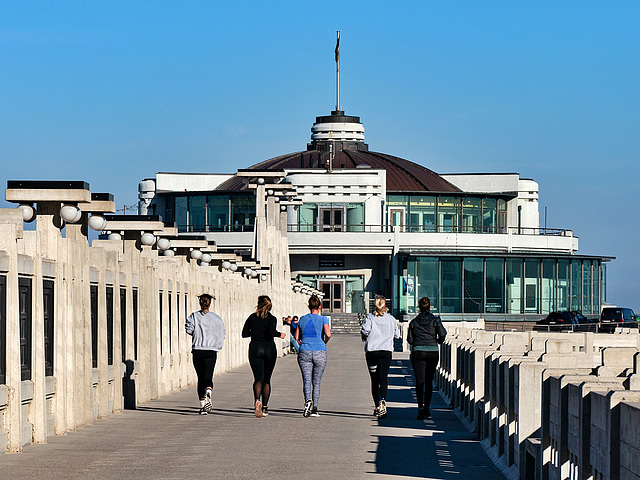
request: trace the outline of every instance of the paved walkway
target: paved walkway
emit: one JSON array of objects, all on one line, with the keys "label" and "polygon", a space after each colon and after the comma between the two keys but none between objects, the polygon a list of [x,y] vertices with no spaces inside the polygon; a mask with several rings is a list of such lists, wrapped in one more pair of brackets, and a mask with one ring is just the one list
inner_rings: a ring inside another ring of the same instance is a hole
[{"label": "paved walkway", "polygon": [[258,419],[253,416],[250,368],[245,366],[215,378],[213,401],[214,414],[199,416],[195,388],[186,389],[64,436],[51,437],[48,444],[29,446],[20,454],[0,455],[0,479],[185,479],[189,478],[252,479],[372,479],[387,478],[458,479],[502,479],[502,475],[491,463],[472,433],[468,432],[436,393],[432,407],[433,419],[417,422],[410,363],[406,353],[395,353],[390,375],[389,412],[385,420],[374,419],[367,369],[364,362],[362,344],[358,336],[334,335],[329,345],[329,361],[323,380],[319,407],[320,417],[303,419],[301,381],[295,354],[278,360],[272,383],[273,388],[269,417]]}]

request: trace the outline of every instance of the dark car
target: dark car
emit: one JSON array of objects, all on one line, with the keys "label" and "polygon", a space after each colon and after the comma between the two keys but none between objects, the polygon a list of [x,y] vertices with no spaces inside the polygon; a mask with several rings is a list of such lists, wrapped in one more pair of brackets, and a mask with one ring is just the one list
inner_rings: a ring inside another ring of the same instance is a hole
[{"label": "dark car", "polygon": [[600,319],[601,325],[601,330],[606,331],[613,331],[617,327],[621,327],[638,328],[638,321],[632,309],[619,307],[603,307]]},{"label": "dark car", "polygon": [[545,318],[537,322],[534,327],[534,330],[539,331],[595,331],[596,324],[593,320],[589,319],[577,311],[559,311],[555,312],[552,312]]}]

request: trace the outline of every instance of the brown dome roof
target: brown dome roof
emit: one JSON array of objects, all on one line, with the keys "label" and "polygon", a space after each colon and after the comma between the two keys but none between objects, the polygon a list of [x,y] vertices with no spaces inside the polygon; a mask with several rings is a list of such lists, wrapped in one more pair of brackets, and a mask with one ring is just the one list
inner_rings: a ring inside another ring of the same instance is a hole
[{"label": "brown dome roof", "polygon": [[[367,165],[375,169],[382,169],[386,170],[387,193],[400,192],[460,192],[461,190],[431,170],[410,161],[386,154],[374,152],[359,148],[349,148],[344,148],[337,151],[332,163],[334,169],[348,169],[355,168],[361,165]],[[313,149],[288,154],[272,158],[249,167],[242,171],[283,171],[287,169],[322,168],[327,168],[330,153],[327,149],[319,150]],[[234,177],[222,183],[216,190],[231,191],[238,191],[244,188],[246,178]]]}]

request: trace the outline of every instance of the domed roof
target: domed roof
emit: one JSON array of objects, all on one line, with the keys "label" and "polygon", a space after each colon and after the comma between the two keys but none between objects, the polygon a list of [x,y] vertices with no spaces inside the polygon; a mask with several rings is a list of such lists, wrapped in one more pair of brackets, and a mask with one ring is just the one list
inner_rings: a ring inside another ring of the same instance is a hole
[{"label": "domed roof", "polygon": [[[364,129],[358,117],[344,115],[343,111],[333,111],[331,116],[316,117],[316,122],[312,128],[312,142],[307,145],[307,150],[283,155],[269,159],[249,167],[242,171],[281,171],[293,169],[320,168],[328,168],[332,150],[336,150],[331,165],[331,169],[350,169],[365,165],[375,169],[386,169],[386,184],[388,193],[399,192],[439,192],[446,193],[460,192],[461,190],[431,170],[413,162],[387,154],[368,151],[368,145],[364,143]],[[242,190],[245,186],[245,179],[235,176],[220,185],[216,190],[233,191]]]}]

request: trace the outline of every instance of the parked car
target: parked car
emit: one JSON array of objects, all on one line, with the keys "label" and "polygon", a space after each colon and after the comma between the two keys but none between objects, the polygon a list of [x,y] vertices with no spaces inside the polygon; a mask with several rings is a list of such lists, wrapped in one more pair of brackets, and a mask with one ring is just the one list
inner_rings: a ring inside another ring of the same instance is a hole
[{"label": "parked car", "polygon": [[586,317],[577,311],[555,311],[557,312],[552,312],[545,318],[537,322],[534,327],[534,330],[539,331],[595,331],[597,322]]},{"label": "parked car", "polygon": [[638,320],[632,309],[620,307],[603,307],[600,319],[601,324],[600,326],[603,331],[612,331],[617,327],[621,327],[638,328]]}]

